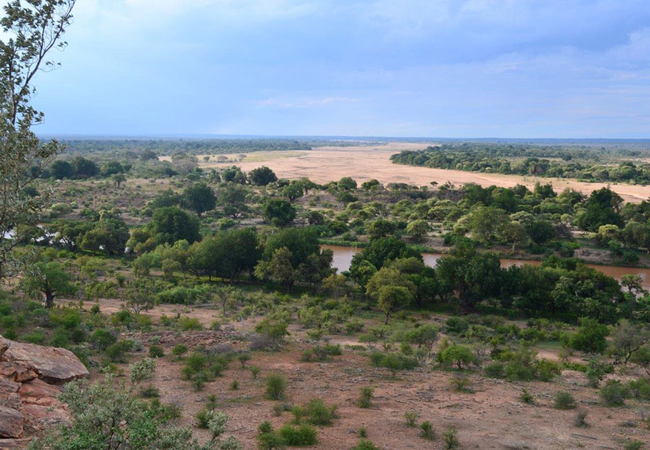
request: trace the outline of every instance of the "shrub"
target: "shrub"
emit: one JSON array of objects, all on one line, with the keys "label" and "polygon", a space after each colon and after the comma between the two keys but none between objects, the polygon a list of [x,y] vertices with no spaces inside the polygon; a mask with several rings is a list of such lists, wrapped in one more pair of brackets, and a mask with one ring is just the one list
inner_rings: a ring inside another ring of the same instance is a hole
[{"label": "shrub", "polygon": [[629,381],[627,386],[632,397],[642,400],[650,400],[650,381],[646,379],[640,378],[641,379],[633,380]]},{"label": "shrub", "polygon": [[325,426],[332,425],[333,419],[337,418],[337,405],[327,406],[322,399],[312,399],[304,408],[309,418],[309,423],[314,425]]},{"label": "shrub", "polygon": [[144,398],[158,398],[159,396],[159,392],[158,388],[152,385],[149,385],[140,390],[140,396]]},{"label": "shrub", "polygon": [[178,344],[172,348],[172,354],[177,357],[178,360],[181,360],[183,356],[184,355],[188,352],[188,348],[186,345],[182,344]]},{"label": "shrub", "polygon": [[258,428],[258,436],[257,434],[258,448],[261,450],[281,450],[287,447],[282,437],[277,434],[273,429],[272,424],[268,421],[264,421]]},{"label": "shrub", "polygon": [[404,417],[406,422],[407,427],[411,427],[411,428],[416,426],[416,422],[419,416],[419,414],[415,411],[408,411],[404,413]]},{"label": "shrub", "polygon": [[629,440],[625,443],[624,450],[639,450],[643,449],[645,444],[641,441],[635,440]]},{"label": "shrub", "polygon": [[588,414],[586,411],[579,411],[576,416],[574,423],[574,427],[575,426],[579,428],[586,428],[590,425],[586,422],[586,418]]},{"label": "shrub", "polygon": [[469,328],[469,324],[467,320],[462,318],[456,317],[450,317],[446,322],[446,329],[448,333],[453,333],[460,334],[464,332]]},{"label": "shrub", "polygon": [[607,345],[606,339],[609,334],[609,330],[607,326],[599,323],[596,319],[582,318],[578,329],[569,339],[569,346],[573,349],[587,353],[601,353],[606,349]]},{"label": "shrub", "polygon": [[360,439],[357,445],[350,450],[380,450],[379,447],[370,441],[366,439]]},{"label": "shrub", "polygon": [[493,362],[484,367],[484,371],[486,376],[490,378],[495,378],[499,379],[504,378],[505,374],[504,368],[504,364],[499,362]]},{"label": "shrub", "polygon": [[244,352],[246,353],[241,353],[237,355],[237,358],[241,364],[242,369],[244,369],[246,367],[246,363],[252,359],[252,355],[251,357],[250,353]]},{"label": "shrub", "polygon": [[451,379],[451,383],[455,391],[460,392],[470,393],[474,392],[472,386],[472,382],[470,378],[466,376],[456,376]]},{"label": "shrub", "polygon": [[577,405],[573,395],[567,392],[559,392],[555,395],[554,402],[554,409],[564,410],[575,409]]},{"label": "shrub", "polygon": [[624,406],[625,402],[625,399],[629,397],[629,391],[627,387],[617,380],[608,380],[605,385],[601,388],[600,392],[600,396],[603,402],[606,406],[613,407]]},{"label": "shrub", "polygon": [[274,400],[280,400],[284,398],[286,390],[287,383],[285,377],[279,374],[272,374],[267,377],[266,382],[266,388],[265,395],[267,399]]},{"label": "shrub", "polygon": [[376,352],[371,355],[371,364],[376,367],[381,367],[389,369],[394,377],[398,370],[412,370],[418,366],[419,364],[416,358],[409,357],[402,354],[392,353],[384,353]]},{"label": "shrub", "polygon": [[203,327],[198,319],[194,318],[185,317],[181,317],[178,321],[179,328],[183,331],[202,331]]},{"label": "shrub", "polygon": [[157,358],[165,356],[164,355],[164,351],[162,347],[158,345],[151,345],[149,349],[149,356],[153,358]]},{"label": "shrub", "polygon": [[107,350],[106,349],[117,342],[117,336],[107,330],[103,329],[98,329],[90,336],[90,342],[95,346],[101,351]]},{"label": "shrub", "polygon": [[197,427],[201,429],[208,429],[210,420],[212,419],[213,413],[212,411],[209,411],[205,409],[198,412],[195,417],[197,422]]},{"label": "shrub", "polygon": [[302,425],[298,427],[290,424],[286,424],[277,430],[279,435],[288,446],[307,446],[316,445],[318,442],[316,429],[309,425]]},{"label": "shrub", "polygon": [[526,389],[522,389],[522,393],[520,395],[520,399],[523,403],[531,405],[535,405],[535,400],[533,395],[529,393]]},{"label": "shrub", "polygon": [[372,399],[374,395],[374,388],[369,386],[365,386],[360,389],[360,397],[358,401],[358,406],[361,408],[369,408],[371,405]]},{"label": "shrub", "polygon": [[125,340],[114,344],[110,346],[106,349],[106,354],[111,362],[122,363],[126,362],[125,354],[133,349],[133,341],[129,340]]},{"label": "shrub", "polygon": [[460,447],[460,443],[457,436],[457,430],[452,427],[448,427],[443,433],[443,442],[444,448],[448,450],[452,450]]},{"label": "shrub", "polygon": [[441,352],[440,357],[443,364],[450,366],[454,363],[460,371],[469,364],[475,361],[475,358],[471,350],[467,347],[460,345],[453,344],[448,347]]},{"label": "shrub", "polygon": [[435,431],[433,428],[432,424],[428,421],[424,421],[420,426],[421,430],[420,433],[420,437],[431,440],[435,439]]},{"label": "shrub", "polygon": [[231,383],[230,388],[232,390],[238,390],[239,388],[239,382],[237,380],[233,380]]},{"label": "shrub", "polygon": [[257,379],[258,376],[261,371],[261,369],[257,366],[253,366],[249,369],[251,373],[253,379]]}]

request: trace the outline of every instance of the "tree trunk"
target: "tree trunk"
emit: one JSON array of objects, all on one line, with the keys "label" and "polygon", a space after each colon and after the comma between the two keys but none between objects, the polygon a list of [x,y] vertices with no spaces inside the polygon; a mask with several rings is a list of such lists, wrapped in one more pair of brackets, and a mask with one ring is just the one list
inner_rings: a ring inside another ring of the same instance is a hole
[{"label": "tree trunk", "polygon": [[53,308],[54,304],[55,294],[50,292],[46,292],[45,294],[46,298],[46,302],[45,304],[46,308],[51,309]]}]

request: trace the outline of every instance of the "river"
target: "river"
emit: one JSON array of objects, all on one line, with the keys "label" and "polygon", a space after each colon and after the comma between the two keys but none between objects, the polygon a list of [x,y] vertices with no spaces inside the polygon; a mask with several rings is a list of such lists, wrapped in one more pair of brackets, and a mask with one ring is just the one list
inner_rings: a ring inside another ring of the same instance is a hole
[{"label": "river", "polygon": [[[616,279],[620,280],[623,275],[630,274],[639,275],[642,280],[643,287],[650,291],[650,269],[644,268],[640,268],[612,266],[587,264],[588,266]],[[363,250],[359,248],[327,245],[323,245],[322,248],[333,250],[333,267],[340,272],[349,270],[353,255]],[[509,267],[515,265],[519,266],[524,264],[541,265],[540,261],[519,260],[511,259],[501,259],[502,267]],[[423,253],[424,262],[429,266],[434,267],[438,259],[445,255],[434,253]]]}]

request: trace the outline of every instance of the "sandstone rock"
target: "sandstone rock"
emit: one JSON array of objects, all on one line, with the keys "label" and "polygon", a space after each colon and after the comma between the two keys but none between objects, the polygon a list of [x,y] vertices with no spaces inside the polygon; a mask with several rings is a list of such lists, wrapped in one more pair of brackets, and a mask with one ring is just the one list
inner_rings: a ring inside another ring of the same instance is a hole
[{"label": "sandstone rock", "polygon": [[51,384],[60,384],[88,376],[89,372],[74,354],[68,350],[15,342],[0,338],[0,348],[9,345],[0,358],[2,362],[11,364],[18,369],[14,372],[13,381],[27,381],[38,377]]},{"label": "sandstone rock", "polygon": [[23,414],[17,410],[8,408],[0,405],[0,437],[7,438],[20,438],[23,432]]},{"label": "sandstone rock", "polygon": [[23,402],[30,403],[37,403],[36,399],[49,398],[56,398],[60,394],[61,390],[58,386],[49,384],[39,379],[35,379],[27,383],[22,384],[18,392],[23,398]]},{"label": "sandstone rock", "polygon": [[16,383],[8,379],[0,377],[0,395],[18,392],[18,391],[22,384]]}]

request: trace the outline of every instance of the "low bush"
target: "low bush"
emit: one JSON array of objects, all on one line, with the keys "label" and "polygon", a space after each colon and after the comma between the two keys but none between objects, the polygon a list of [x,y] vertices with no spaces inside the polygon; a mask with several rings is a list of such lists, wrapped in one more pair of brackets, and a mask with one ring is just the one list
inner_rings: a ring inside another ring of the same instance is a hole
[{"label": "low bush", "polygon": [[554,402],[554,408],[560,410],[564,410],[575,409],[577,405],[573,395],[567,392],[559,392],[555,395]]},{"label": "low bush", "polygon": [[272,400],[280,400],[284,398],[286,390],[287,384],[285,377],[279,374],[272,374],[267,377],[266,381],[266,385],[265,398]]},{"label": "low bush", "polygon": [[407,427],[411,427],[412,428],[416,426],[417,418],[418,420],[419,414],[415,411],[408,411],[404,413],[404,417],[406,422]]},{"label": "low bush", "polygon": [[618,380],[608,380],[604,386],[600,389],[600,396],[605,406],[614,407],[624,406],[625,402],[625,399],[629,398],[630,393],[628,388]]},{"label": "low bush", "polygon": [[360,397],[358,401],[358,406],[361,408],[370,408],[374,394],[374,388],[369,386],[365,386],[360,389]]},{"label": "low bush", "polygon": [[287,446],[310,446],[318,444],[318,434],[316,429],[309,425],[294,426],[290,424],[286,424],[278,429],[278,434]]},{"label": "low bush", "polygon": [[159,358],[164,356],[164,351],[162,347],[158,345],[151,345],[149,349],[149,356],[153,358]]},{"label": "low bush", "polygon": [[443,433],[442,437],[444,448],[448,450],[452,450],[460,447],[460,443],[457,436],[457,430],[452,427],[446,429]]},{"label": "low bush", "polygon": [[421,431],[420,432],[420,437],[424,438],[425,439],[432,440],[436,438],[435,431],[432,425],[429,421],[424,421],[420,426]]}]

